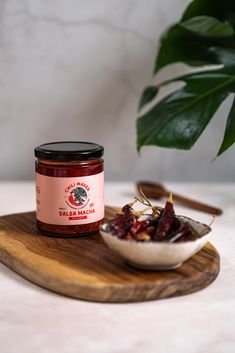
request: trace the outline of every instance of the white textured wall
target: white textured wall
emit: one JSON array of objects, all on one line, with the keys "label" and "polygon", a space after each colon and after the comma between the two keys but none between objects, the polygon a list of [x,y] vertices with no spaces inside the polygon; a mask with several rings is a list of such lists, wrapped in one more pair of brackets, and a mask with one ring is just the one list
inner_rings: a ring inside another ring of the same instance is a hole
[{"label": "white textured wall", "polygon": [[[143,86],[151,81],[152,66],[159,35],[168,25],[177,20],[188,1],[178,0],[0,0],[0,179],[28,179],[33,177],[33,147],[38,144],[50,141],[72,139],[97,141],[105,146],[106,178],[114,180],[132,180],[142,177],[163,180],[235,180],[234,148],[214,163],[210,163],[221,141],[228,103],[223,106],[200,141],[191,152],[184,152],[154,148],[144,148],[139,159],[135,149],[135,123],[137,102]],[[174,69],[163,71],[162,77],[169,73],[174,73]]]}]

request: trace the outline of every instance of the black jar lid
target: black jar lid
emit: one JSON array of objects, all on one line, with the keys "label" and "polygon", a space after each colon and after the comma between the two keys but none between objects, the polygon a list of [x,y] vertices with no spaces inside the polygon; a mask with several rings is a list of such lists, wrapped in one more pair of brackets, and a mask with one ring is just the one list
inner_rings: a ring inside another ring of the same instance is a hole
[{"label": "black jar lid", "polygon": [[61,142],[57,142],[47,143],[37,146],[34,150],[35,156],[40,159],[46,160],[66,162],[67,161],[86,160],[98,158],[102,157],[104,152],[104,148],[100,145],[93,143],[89,142],[73,141],[63,141]]}]

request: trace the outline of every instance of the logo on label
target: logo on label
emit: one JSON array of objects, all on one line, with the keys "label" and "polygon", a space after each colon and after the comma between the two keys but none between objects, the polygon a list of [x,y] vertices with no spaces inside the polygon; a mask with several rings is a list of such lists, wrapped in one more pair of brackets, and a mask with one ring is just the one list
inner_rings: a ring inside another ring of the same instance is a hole
[{"label": "logo on label", "polygon": [[87,192],[84,187],[79,186],[71,190],[67,198],[67,203],[70,207],[75,208],[82,208],[86,206],[89,200]]}]

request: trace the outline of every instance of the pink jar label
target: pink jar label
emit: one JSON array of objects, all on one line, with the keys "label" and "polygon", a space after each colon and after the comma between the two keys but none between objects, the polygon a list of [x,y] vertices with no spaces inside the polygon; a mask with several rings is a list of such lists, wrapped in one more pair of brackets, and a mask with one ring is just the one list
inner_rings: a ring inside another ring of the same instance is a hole
[{"label": "pink jar label", "polygon": [[101,220],[104,216],[104,172],[92,176],[74,177],[63,177],[65,178],[47,176],[36,173],[36,218],[40,221],[48,224],[65,225],[75,225],[91,223]]}]

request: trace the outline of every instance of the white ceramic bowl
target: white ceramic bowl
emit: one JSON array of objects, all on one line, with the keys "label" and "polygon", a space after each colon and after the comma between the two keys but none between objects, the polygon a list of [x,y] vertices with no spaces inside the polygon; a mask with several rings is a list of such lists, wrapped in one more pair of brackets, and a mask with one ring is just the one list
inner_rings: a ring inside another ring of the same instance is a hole
[{"label": "white ceramic bowl", "polygon": [[108,222],[100,226],[100,232],[106,244],[112,249],[128,261],[132,265],[138,268],[153,270],[168,270],[176,268],[195,254],[201,249],[208,240],[210,236],[209,232],[211,231],[211,227],[183,216],[176,216],[190,223],[193,228],[200,234],[200,238],[192,241],[174,243],[162,242],[138,242],[134,240],[129,240],[121,239],[107,231]]}]

